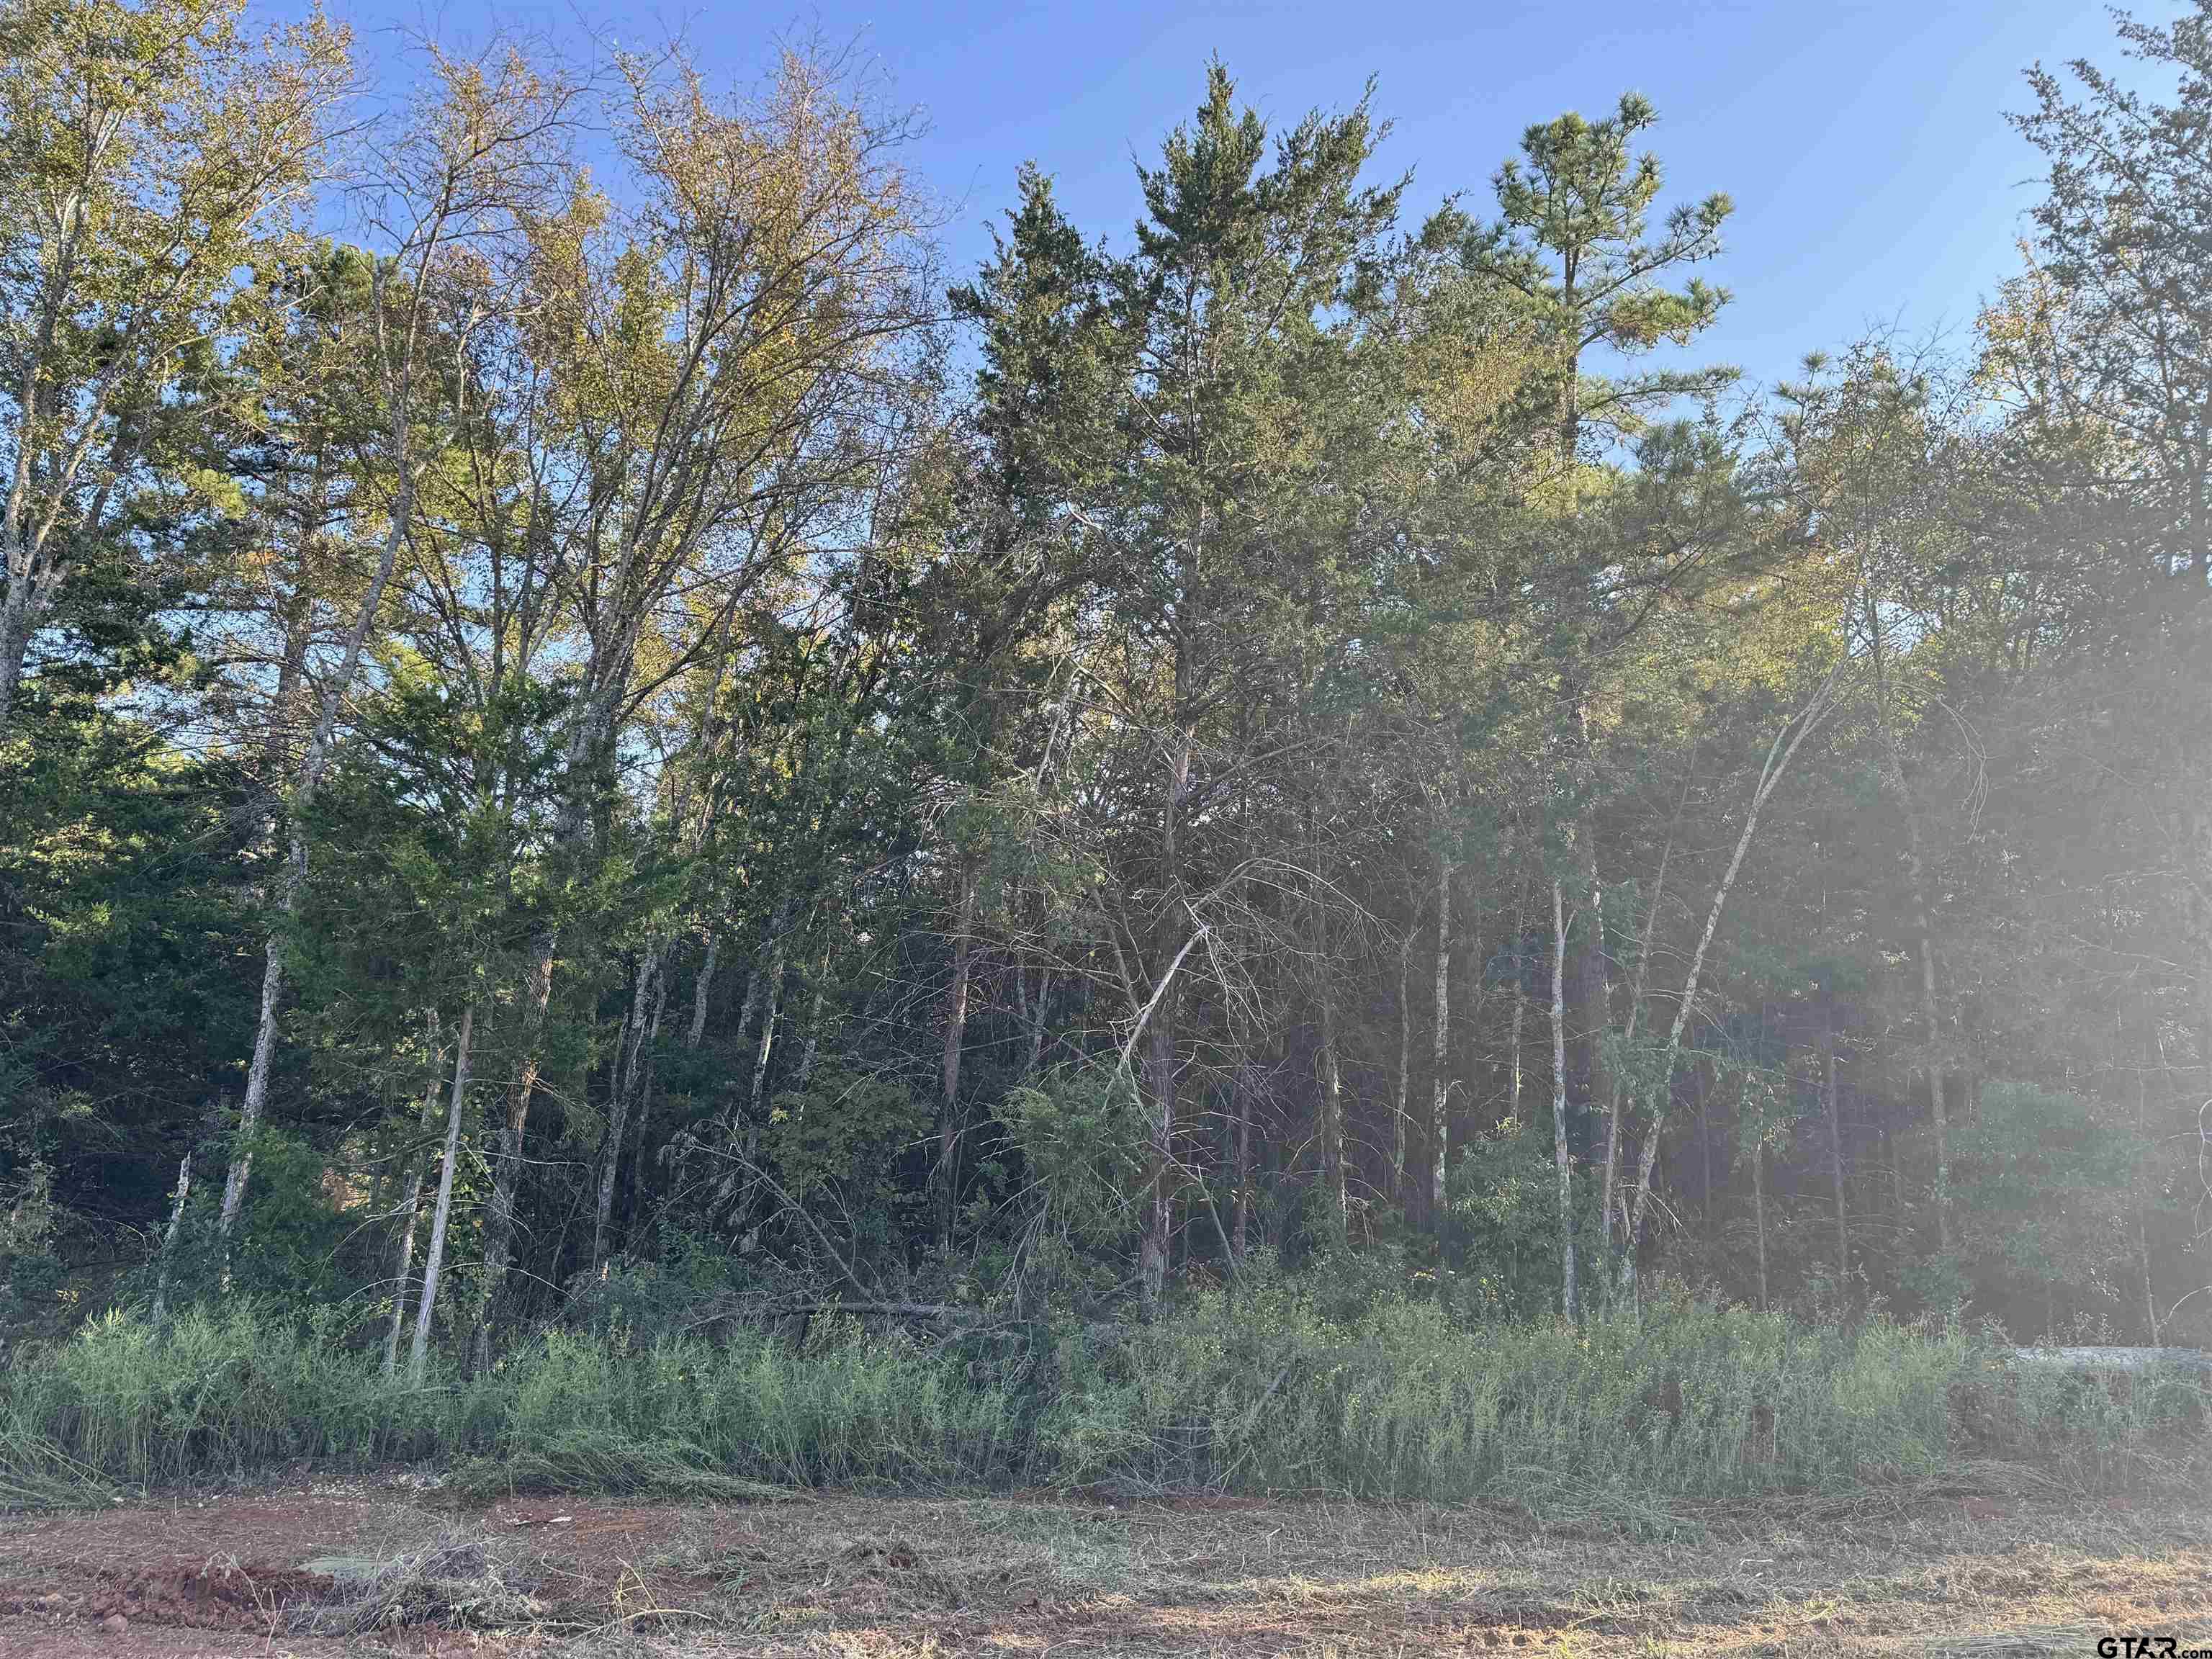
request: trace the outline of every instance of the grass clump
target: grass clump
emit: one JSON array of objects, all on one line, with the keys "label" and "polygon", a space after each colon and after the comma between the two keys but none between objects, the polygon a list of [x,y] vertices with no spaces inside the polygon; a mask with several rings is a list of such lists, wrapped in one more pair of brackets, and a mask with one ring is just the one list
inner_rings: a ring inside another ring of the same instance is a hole
[{"label": "grass clump", "polygon": [[494,1628],[530,1622],[544,1612],[523,1551],[513,1542],[463,1530],[450,1530],[383,1559],[313,1563],[331,1571],[337,1588],[303,1623],[317,1633],[350,1636],[428,1623],[453,1628]]}]

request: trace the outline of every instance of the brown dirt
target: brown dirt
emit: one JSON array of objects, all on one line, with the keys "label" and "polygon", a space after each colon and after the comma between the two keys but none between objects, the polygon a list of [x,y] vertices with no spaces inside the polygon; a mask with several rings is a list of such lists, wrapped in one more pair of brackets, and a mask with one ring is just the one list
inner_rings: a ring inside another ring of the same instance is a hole
[{"label": "brown dirt", "polygon": [[[543,1659],[791,1654],[900,1659],[968,1653],[1149,1656],[1650,1655],[2093,1654],[2102,1634],[2172,1635],[2180,1648],[2212,1647],[2212,1500],[2185,1505],[1924,1496],[1747,1504],[1681,1517],[1660,1538],[1625,1538],[1601,1526],[1538,1528],[1522,1516],[1426,1506],[1248,1500],[1112,1505],[1042,1496],[982,1500],[815,1495],[738,1507],[521,1497],[460,1518],[396,1483],[196,1498],[85,1514],[0,1518],[0,1659],[186,1659],[186,1656],[508,1655]],[[377,1624],[375,1598],[306,1564],[399,1561],[435,1541],[501,1595],[453,1595],[428,1621]],[[340,1613],[369,1633],[339,1637]]]}]

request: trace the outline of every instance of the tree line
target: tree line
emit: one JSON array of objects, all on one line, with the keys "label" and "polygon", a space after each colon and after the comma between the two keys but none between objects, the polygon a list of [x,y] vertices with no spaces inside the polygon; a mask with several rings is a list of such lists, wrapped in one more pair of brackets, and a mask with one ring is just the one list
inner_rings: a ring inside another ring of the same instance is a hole
[{"label": "tree line", "polygon": [[2141,92],[2089,63],[2030,73],[2018,127],[2047,163],[2019,268],[1959,342],[1849,342],[1767,388],[1707,360],[1732,203],[1674,190],[1644,100],[1534,125],[1492,179],[1416,220],[1370,88],[1272,130],[1212,62],[1197,108],[1139,169],[1144,215],[1122,237],[1076,225],[1030,166],[981,268],[948,282],[911,132],[832,52],[783,50],[750,89],[715,85],[680,47],[576,68],[517,44],[412,54],[413,94],[361,119],[346,30],[320,15],[257,36],[236,0],[14,0],[0,15],[0,453],[8,467],[0,637],[0,1156],[12,1311],[251,1294],[337,1305],[418,1372],[439,1342],[487,1364],[514,1329],[579,1308],[848,1306],[896,1318],[979,1305],[1153,1309],[1190,1279],[1358,1255],[1474,1316],[1632,1306],[1655,1272],[1817,1317],[1962,1310],[2032,1335],[2200,1340],[2212,1110],[2212,7],[2119,32],[2168,92]]}]

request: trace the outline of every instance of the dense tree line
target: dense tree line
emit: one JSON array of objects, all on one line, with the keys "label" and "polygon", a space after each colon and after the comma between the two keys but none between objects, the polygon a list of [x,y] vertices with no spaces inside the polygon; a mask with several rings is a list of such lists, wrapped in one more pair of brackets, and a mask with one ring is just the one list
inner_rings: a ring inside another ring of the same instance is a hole
[{"label": "dense tree line", "polygon": [[2049,163],[2022,268],[1960,349],[1863,340],[1764,390],[1705,360],[1729,200],[1674,198],[1644,101],[1534,125],[1491,183],[1414,223],[1370,99],[1271,131],[1219,65],[1140,178],[1145,215],[1122,239],[1074,225],[1030,168],[981,270],[947,283],[900,115],[873,106],[830,60],[787,54],[758,94],[726,95],[675,52],[575,76],[516,51],[416,56],[422,93],[388,120],[354,120],[345,32],[320,21],[252,39],[234,0],[73,0],[0,12],[0,454],[8,465],[0,613],[0,1246],[16,1316],[94,1296],[272,1294],[344,1307],[401,1362],[449,1340],[484,1363],[518,1322],[629,1297],[1151,1308],[1192,1275],[1233,1279],[1250,1252],[1368,1257],[1469,1313],[1570,1315],[1632,1299],[1655,1271],[1826,1316],[1963,1309],[2021,1332],[2201,1340],[2212,1121],[2212,8],[2123,34],[2175,90],[2138,95],[2088,64],[2032,76],[2020,127]]}]

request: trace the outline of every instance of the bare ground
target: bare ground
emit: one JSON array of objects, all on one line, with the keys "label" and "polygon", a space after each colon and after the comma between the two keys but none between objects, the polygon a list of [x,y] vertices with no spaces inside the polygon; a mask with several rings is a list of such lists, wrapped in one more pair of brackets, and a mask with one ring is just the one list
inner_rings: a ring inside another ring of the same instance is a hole
[{"label": "bare ground", "polygon": [[2102,1635],[2172,1636],[2180,1650],[2212,1647],[2212,1494],[2179,1503],[1917,1492],[1644,1513],[1636,1537],[1598,1520],[1561,1527],[1504,1512],[1322,1501],[1084,1502],[1051,1496],[960,1499],[813,1493],[736,1506],[519,1496],[462,1513],[402,1476],[171,1498],[103,1511],[0,1518],[0,1655],[71,1659],[186,1659],[186,1656],[511,1655],[521,1659],[647,1659],[675,1653],[921,1659],[921,1656],[1392,1656],[1420,1654],[2093,1655]]}]

